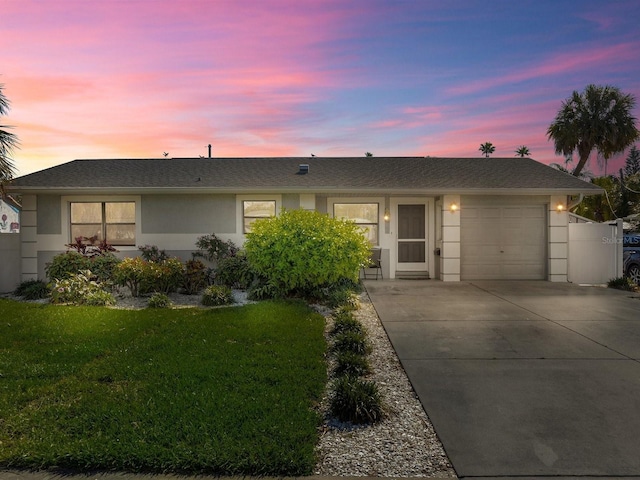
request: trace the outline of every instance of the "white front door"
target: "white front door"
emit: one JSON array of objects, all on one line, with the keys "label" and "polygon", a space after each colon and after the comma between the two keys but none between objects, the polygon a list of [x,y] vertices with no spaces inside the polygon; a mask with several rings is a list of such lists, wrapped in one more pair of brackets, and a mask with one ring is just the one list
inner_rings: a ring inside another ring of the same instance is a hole
[{"label": "white front door", "polygon": [[396,212],[396,239],[397,243],[396,248],[396,270],[400,272],[428,272],[429,268],[429,258],[428,251],[429,247],[428,230],[428,202],[424,200],[420,201],[405,202],[400,200],[397,205]]}]

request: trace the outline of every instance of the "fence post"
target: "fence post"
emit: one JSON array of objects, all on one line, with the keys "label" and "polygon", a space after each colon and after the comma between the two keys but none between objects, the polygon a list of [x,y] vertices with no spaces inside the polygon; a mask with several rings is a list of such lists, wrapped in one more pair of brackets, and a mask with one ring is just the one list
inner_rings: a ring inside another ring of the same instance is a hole
[{"label": "fence post", "polygon": [[623,227],[623,219],[619,218],[616,221],[616,243],[615,241],[616,249],[616,278],[624,276],[623,255],[624,248],[623,241],[623,236],[624,232]]}]

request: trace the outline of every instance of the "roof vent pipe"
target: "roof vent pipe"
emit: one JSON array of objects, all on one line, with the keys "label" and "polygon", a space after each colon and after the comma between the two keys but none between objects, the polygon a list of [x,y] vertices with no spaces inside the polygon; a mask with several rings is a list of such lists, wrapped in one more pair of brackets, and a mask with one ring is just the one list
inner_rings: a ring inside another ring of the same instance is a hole
[{"label": "roof vent pipe", "polygon": [[299,169],[298,174],[301,175],[307,174],[309,171],[309,164],[299,164]]}]

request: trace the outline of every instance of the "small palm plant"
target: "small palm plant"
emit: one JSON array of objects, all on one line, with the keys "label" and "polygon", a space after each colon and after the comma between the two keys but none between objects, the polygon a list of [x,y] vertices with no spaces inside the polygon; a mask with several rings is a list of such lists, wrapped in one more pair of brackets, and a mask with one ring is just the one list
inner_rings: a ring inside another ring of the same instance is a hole
[{"label": "small palm plant", "polygon": [[486,142],[482,144],[481,144],[479,148],[479,149],[483,154],[484,156],[488,158],[491,154],[495,152],[495,146],[490,142]]},{"label": "small palm plant", "polygon": [[531,153],[527,146],[522,145],[515,151],[516,156],[523,158],[525,157],[529,157]]}]

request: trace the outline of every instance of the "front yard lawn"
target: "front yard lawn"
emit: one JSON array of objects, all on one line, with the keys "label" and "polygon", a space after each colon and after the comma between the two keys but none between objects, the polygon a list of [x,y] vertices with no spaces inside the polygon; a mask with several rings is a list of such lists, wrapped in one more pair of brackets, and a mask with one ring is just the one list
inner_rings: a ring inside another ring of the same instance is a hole
[{"label": "front yard lawn", "polygon": [[0,468],[122,471],[291,476],[310,474],[315,464],[314,450],[321,420],[314,407],[320,401],[326,381],[324,319],[302,303],[272,302],[216,310],[176,309],[117,310],[108,308],[35,305],[0,299]]}]

